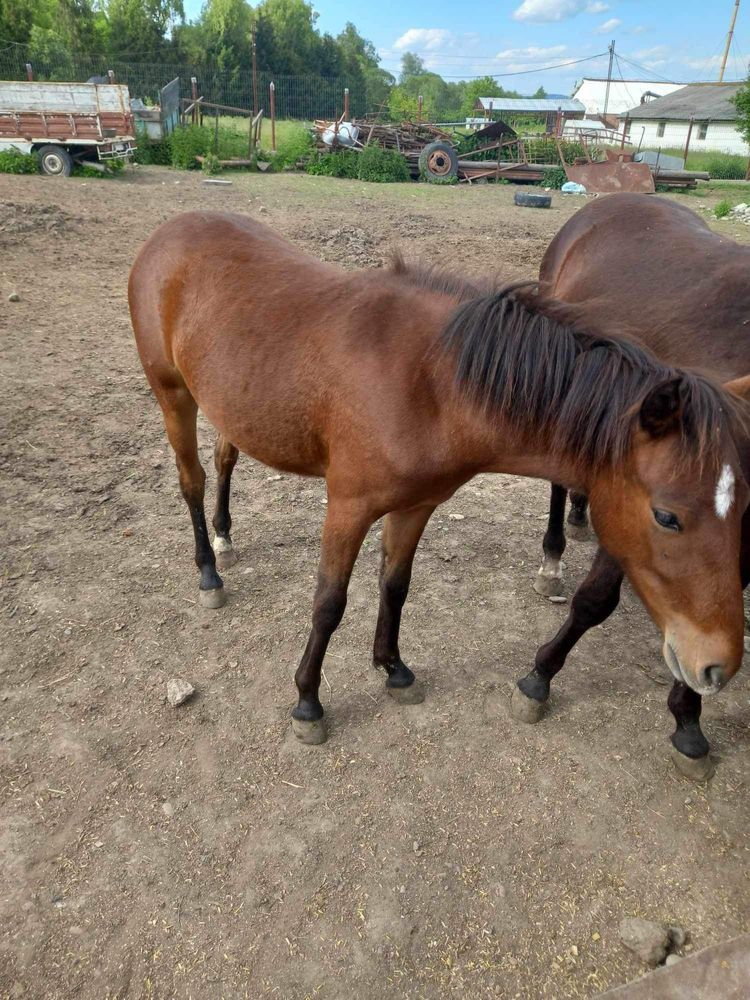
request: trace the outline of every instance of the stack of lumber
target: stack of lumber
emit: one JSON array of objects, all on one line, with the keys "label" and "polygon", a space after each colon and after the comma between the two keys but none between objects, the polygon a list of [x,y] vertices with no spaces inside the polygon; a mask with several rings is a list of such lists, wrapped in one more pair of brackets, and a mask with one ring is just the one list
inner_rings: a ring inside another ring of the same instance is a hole
[{"label": "stack of lumber", "polygon": [[[452,138],[449,134],[433,125],[426,123],[404,121],[399,124],[367,119],[353,119],[350,123],[359,129],[358,138],[353,148],[360,149],[369,144],[376,144],[387,149],[393,149],[408,157],[418,158],[420,152],[429,143],[440,140],[452,143]],[[316,143],[318,150],[322,152],[330,150],[330,146],[323,142],[323,133],[329,130],[335,130],[341,122],[335,123],[319,120],[315,122]]]}]

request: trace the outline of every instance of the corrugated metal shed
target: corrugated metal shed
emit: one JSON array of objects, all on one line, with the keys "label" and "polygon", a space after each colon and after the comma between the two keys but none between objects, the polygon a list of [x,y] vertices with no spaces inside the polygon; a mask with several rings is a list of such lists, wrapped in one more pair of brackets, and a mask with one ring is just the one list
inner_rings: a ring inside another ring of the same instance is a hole
[{"label": "corrugated metal shed", "polygon": [[559,110],[571,113],[582,113],[586,110],[582,102],[570,98],[558,99],[539,99],[492,97],[479,97],[475,106],[487,111],[491,108],[493,112],[542,113],[554,113]]},{"label": "corrugated metal shed", "polygon": [[687,121],[693,118],[698,121],[735,121],[737,117],[737,110],[731,101],[742,85],[741,83],[713,83],[688,85],[668,95],[632,108],[627,113],[632,120],[670,120]]}]

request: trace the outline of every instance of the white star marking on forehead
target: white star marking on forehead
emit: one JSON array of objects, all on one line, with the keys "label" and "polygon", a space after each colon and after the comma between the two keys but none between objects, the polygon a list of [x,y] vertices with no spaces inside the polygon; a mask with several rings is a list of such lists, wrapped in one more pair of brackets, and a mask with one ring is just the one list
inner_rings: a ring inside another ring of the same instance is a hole
[{"label": "white star marking on forehead", "polygon": [[733,503],[735,479],[733,471],[729,465],[724,465],[716,487],[715,500],[715,509],[719,518],[725,519]]}]

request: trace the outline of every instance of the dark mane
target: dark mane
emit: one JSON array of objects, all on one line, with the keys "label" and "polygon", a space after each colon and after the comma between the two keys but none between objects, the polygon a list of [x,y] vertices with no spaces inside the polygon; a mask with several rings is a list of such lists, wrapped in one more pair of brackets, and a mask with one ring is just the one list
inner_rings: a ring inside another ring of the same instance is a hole
[{"label": "dark mane", "polygon": [[416,287],[450,296],[460,302],[465,302],[498,290],[501,284],[498,279],[486,278],[479,278],[472,281],[460,275],[436,266],[419,262],[406,261],[400,253],[396,252],[392,255],[390,269],[391,273],[401,278]]},{"label": "dark mane", "polygon": [[720,386],[700,374],[667,366],[634,340],[588,334],[564,324],[557,317],[566,313],[557,303],[543,300],[535,289],[510,286],[459,305],[442,334],[442,346],[456,361],[456,384],[483,409],[498,414],[515,426],[539,428],[539,438],[556,452],[576,456],[590,468],[618,464],[628,453],[639,408],[650,391],[663,383],[679,379],[683,453],[702,462],[716,460],[724,429],[740,418],[737,403]]}]

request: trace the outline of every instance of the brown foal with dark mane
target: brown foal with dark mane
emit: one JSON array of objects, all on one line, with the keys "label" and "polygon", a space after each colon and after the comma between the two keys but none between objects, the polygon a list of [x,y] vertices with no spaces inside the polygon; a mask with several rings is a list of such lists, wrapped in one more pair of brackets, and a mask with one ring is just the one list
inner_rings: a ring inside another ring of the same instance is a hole
[{"label": "brown foal with dark mane", "polygon": [[[625,334],[638,339],[667,364],[695,366],[712,373],[721,380],[737,379],[736,388],[744,394],[747,382],[742,379],[750,369],[750,248],[713,232],[701,218],[675,202],[651,196],[623,194],[597,200],[587,205],[564,225],[547,249],[540,268],[540,292],[565,304],[557,314],[580,329],[603,336]],[[601,547],[588,576],[575,593],[568,619],[553,640],[539,648],[533,672],[519,684],[540,706],[549,696],[549,684],[580,637],[611,614],[618,605],[623,568]],[[689,673],[684,675],[681,660],[666,656],[675,678],[668,702],[678,724],[672,739],[682,771],[692,777],[705,778],[712,773],[708,744],[700,728],[701,694]],[[544,542],[544,559],[534,588],[546,595],[562,593],[561,558],[565,548],[564,517],[567,490],[561,486],[551,487],[550,520]],[[743,517],[740,563],[723,568],[726,575],[740,578],[743,589],[750,583],[750,509]],[[568,523],[578,528],[586,525],[586,497],[573,494]],[[745,477],[750,476],[750,432],[740,426],[737,444]],[[526,716],[540,718],[539,710]]]},{"label": "brown foal with dark mane", "polygon": [[[556,321],[553,307],[529,290],[507,288],[480,294],[462,282],[393,270],[346,273],[303,254],[266,227],[244,216],[192,212],[165,223],[146,242],[133,267],[129,285],[130,307],[140,358],[161,407],[194,528],[202,604],[218,608],[225,600],[214,551],[231,559],[228,482],[238,449],[277,469],[326,478],[328,501],[309,639],[295,676],[300,700],[292,713],[295,734],[306,743],[326,738],[319,688],[326,647],[344,612],[349,577],[367,530],[385,514],[374,662],[386,671],[388,691],[406,701],[413,697],[414,675],[401,659],[397,637],[417,543],[434,509],[478,472],[506,472],[557,481],[586,493],[601,541],[628,575],[696,691],[716,690],[739,669],[743,650],[743,608],[739,577],[724,571],[739,562],[740,525],[749,495],[734,442],[734,397],[703,376],[665,366],[628,339],[594,337]],[[220,486],[212,548],[204,514],[204,472],[198,459],[196,421],[198,406],[222,435],[215,454]],[[676,510],[684,529],[677,533],[662,525],[660,514]],[[725,501],[717,509],[717,483],[723,484]]]}]

